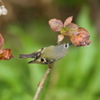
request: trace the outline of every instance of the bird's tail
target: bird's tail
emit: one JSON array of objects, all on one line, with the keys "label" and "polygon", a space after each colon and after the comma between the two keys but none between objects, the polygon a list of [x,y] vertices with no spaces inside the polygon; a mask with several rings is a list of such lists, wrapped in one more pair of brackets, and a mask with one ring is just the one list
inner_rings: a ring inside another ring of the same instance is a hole
[{"label": "bird's tail", "polygon": [[29,54],[21,54],[20,53],[19,58],[23,58],[21,59],[26,58],[33,58],[33,53]]}]

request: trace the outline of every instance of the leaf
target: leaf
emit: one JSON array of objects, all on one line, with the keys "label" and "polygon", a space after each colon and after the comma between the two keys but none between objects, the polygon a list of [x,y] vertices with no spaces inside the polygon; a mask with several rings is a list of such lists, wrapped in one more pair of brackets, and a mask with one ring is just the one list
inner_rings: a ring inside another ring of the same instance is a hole
[{"label": "leaf", "polygon": [[12,54],[11,50],[7,48],[5,49],[0,49],[0,60],[9,60],[14,57]]},{"label": "leaf", "polygon": [[2,47],[4,43],[4,39],[0,33],[0,60],[8,60],[14,57],[12,54],[11,50],[7,48],[5,49],[1,49],[1,47]]},{"label": "leaf", "polygon": [[67,29],[76,30],[78,29],[78,26],[77,25],[73,23],[69,23],[66,27]]},{"label": "leaf", "polygon": [[69,23],[65,28],[64,26],[64,31],[62,27],[61,34],[62,34],[66,36],[75,36],[79,33],[78,30],[78,26],[77,25],[73,23]]},{"label": "leaf", "polygon": [[80,33],[83,38],[90,37],[90,36],[87,30],[81,27],[78,28],[79,35]]},{"label": "leaf", "polygon": [[62,29],[63,25],[62,21],[60,20],[55,19],[51,19],[50,21],[49,19],[49,24],[52,30],[57,32],[58,30],[58,32]]},{"label": "leaf", "polygon": [[0,49],[2,47],[4,43],[4,39],[0,33]]},{"label": "leaf", "polygon": [[90,35],[89,35],[88,31],[83,28],[77,26],[79,25],[72,23],[73,17],[74,16],[72,16],[68,17],[65,21],[63,26],[63,24],[61,20],[53,19],[49,20],[49,24],[51,28],[53,31],[57,31],[60,32],[60,36],[59,34],[58,37],[57,43],[61,42],[64,38],[64,36],[68,36],[69,37],[71,42],[76,46],[86,46],[90,44],[91,42],[89,39]]},{"label": "leaf", "polygon": [[73,18],[73,16],[71,16],[67,18],[64,23],[64,27],[65,27],[70,23],[72,22]]},{"label": "leaf", "polygon": [[64,39],[64,35],[58,35],[58,38],[57,43],[59,43]]},{"label": "leaf", "polygon": [[89,39],[90,35],[89,35],[88,31],[83,28],[79,27],[78,30],[79,34],[76,35],[78,36],[71,36],[70,39],[72,43],[76,46],[86,46],[90,44],[91,42]]}]

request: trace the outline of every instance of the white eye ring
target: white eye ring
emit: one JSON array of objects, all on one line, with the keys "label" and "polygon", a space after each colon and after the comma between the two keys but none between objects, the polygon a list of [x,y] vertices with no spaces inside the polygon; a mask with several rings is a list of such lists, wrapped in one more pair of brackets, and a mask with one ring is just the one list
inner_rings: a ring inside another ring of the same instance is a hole
[{"label": "white eye ring", "polygon": [[68,44],[63,45],[66,47],[64,48],[68,47]]}]

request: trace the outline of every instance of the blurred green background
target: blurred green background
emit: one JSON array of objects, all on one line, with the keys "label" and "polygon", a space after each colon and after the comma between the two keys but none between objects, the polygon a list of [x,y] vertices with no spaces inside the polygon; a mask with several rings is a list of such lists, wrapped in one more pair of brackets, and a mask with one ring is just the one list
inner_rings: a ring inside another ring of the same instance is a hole
[{"label": "blurred green background", "polygon": [[34,64],[27,64],[28,60],[29,61],[33,59],[19,59],[19,53],[30,53],[39,49],[46,46],[52,45],[56,45],[57,37],[58,33],[52,31],[50,28],[48,23],[49,19],[55,18],[60,19],[64,21],[67,17],[72,16],[74,17],[73,22],[86,29],[89,31],[91,37],[90,38],[92,42],[89,46],[83,47],[79,47],[71,46],[67,55],[62,59],[56,62],[55,65],[45,83],[38,100],[100,100],[100,0],[3,0],[5,5],[8,10],[8,14],[5,16],[0,16],[0,32],[3,36],[5,40],[5,44],[4,44],[3,48],[10,48],[12,51],[15,58],[8,61],[0,61],[0,100],[32,100],[36,91],[38,84],[42,78],[48,66],[44,65]]}]

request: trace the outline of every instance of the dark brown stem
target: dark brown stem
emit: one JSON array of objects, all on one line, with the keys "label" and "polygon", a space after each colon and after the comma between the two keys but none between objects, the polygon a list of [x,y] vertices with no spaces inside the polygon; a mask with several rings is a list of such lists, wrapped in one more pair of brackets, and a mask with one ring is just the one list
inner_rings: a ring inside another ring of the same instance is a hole
[{"label": "dark brown stem", "polygon": [[49,65],[49,66],[44,75],[41,81],[38,86],[37,90],[33,99],[33,100],[37,100],[37,99],[39,96],[40,92],[43,87],[43,85],[47,77],[51,70],[53,66],[54,65]]}]

